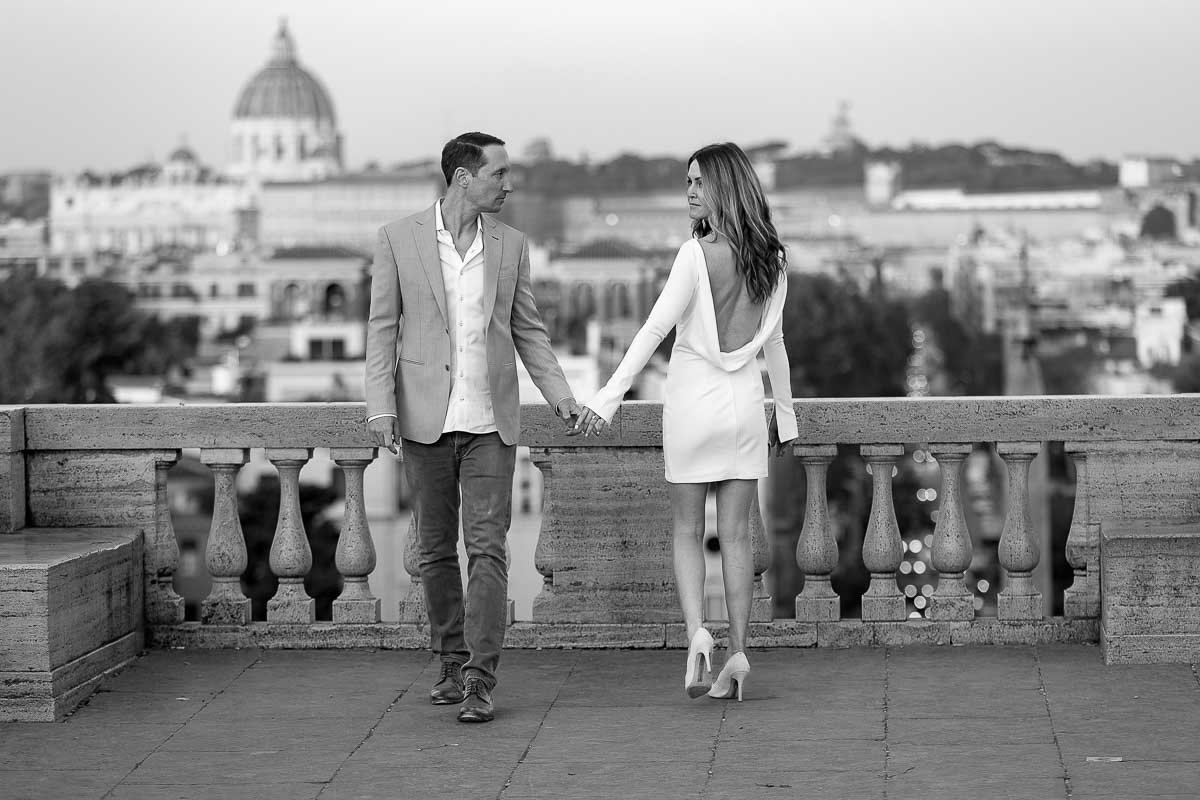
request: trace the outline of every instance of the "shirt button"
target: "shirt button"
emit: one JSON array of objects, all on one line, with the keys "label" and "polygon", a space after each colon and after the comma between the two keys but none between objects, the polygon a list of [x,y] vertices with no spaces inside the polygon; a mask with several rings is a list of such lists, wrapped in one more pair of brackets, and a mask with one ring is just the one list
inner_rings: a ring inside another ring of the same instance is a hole
[{"label": "shirt button", "polygon": [[450,367],[449,365],[445,365],[445,369],[446,371],[450,371]]}]

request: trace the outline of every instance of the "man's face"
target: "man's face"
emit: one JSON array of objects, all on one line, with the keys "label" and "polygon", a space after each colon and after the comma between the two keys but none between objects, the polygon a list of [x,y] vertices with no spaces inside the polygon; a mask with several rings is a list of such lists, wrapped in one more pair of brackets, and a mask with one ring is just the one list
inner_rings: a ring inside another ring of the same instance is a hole
[{"label": "man's face", "polygon": [[498,145],[489,145],[484,148],[485,163],[481,166],[476,175],[470,176],[467,188],[467,198],[482,211],[492,213],[500,211],[507,195],[513,191],[511,180],[511,166],[505,147]]}]

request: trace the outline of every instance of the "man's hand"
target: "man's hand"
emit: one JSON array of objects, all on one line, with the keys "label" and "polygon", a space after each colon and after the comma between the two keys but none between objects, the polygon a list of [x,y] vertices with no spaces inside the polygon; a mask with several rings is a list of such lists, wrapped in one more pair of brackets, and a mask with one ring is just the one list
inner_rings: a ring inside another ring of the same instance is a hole
[{"label": "man's hand", "polygon": [[565,398],[559,402],[556,408],[556,413],[564,422],[567,428],[567,435],[572,436],[577,435],[582,432],[581,421],[582,412],[574,398]]},{"label": "man's hand", "polygon": [[382,416],[370,420],[367,425],[371,440],[376,446],[387,449],[395,455],[400,455],[399,442],[400,436],[398,418],[393,416]]}]

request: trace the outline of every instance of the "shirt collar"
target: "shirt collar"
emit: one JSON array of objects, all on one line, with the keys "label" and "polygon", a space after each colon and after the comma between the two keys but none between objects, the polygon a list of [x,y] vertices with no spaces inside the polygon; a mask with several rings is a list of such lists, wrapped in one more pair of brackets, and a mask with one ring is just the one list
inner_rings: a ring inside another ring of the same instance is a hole
[{"label": "shirt collar", "polygon": [[[444,226],[444,221],[441,209],[442,207],[442,201],[440,198],[435,204],[435,231],[438,233],[445,232],[449,233],[448,229]],[[477,231],[482,232],[482,214],[477,217]]]}]

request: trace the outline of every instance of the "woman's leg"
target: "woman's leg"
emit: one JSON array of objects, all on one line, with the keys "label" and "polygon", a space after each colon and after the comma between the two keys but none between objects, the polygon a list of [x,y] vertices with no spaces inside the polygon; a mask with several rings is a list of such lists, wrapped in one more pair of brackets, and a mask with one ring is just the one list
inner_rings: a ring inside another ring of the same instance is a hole
[{"label": "woman's leg", "polygon": [[723,578],[729,622],[729,653],[744,652],[752,601],[754,575],[752,546],[749,530],[749,514],[752,502],[757,492],[758,481],[753,480],[727,480],[719,483],[716,490],[717,512],[717,530],[722,561]]},{"label": "woman's leg", "polygon": [[679,597],[687,628],[689,642],[703,623],[703,597],[705,574],[705,564],[702,546],[705,523],[705,503],[708,484],[686,484],[668,483],[673,521],[673,553],[674,569]]}]

